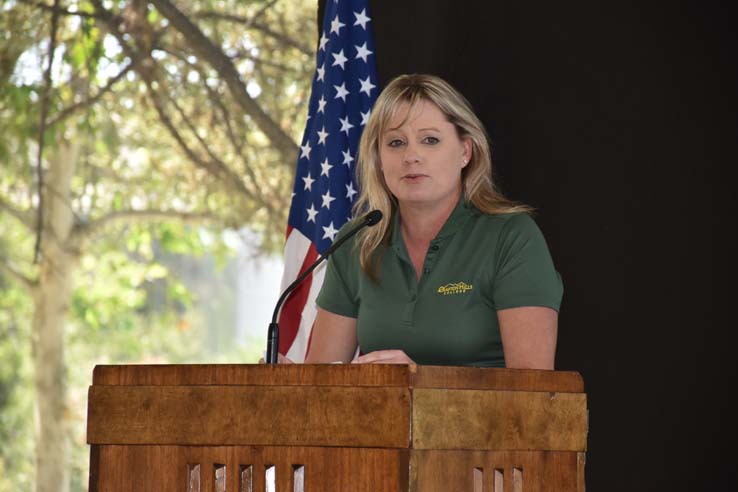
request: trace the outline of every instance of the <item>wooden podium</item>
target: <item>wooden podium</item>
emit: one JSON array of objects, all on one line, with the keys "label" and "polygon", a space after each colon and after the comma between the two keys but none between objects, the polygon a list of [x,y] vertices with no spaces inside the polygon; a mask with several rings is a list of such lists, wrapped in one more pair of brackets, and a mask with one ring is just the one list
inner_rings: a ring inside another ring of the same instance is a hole
[{"label": "wooden podium", "polygon": [[89,390],[87,439],[91,447],[89,492],[147,491],[216,492],[275,491],[344,492],[412,491],[417,492],[485,492],[584,491],[584,470],[587,430],[586,398],[580,374],[571,372],[421,366],[328,364],[324,365],[157,365],[97,366]]}]

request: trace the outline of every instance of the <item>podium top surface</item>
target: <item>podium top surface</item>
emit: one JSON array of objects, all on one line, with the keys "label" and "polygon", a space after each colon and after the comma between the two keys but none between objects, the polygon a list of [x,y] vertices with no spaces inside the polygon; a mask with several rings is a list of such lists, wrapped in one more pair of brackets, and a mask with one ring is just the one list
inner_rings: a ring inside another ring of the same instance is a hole
[{"label": "podium top surface", "polygon": [[199,364],[195,365],[97,365],[93,374],[93,385],[136,386],[199,385],[300,386],[350,386],[467,389],[558,392],[563,393],[584,393],[584,385],[581,375],[576,372],[521,369],[475,368],[466,367],[365,364],[295,364],[275,365],[253,364]]}]

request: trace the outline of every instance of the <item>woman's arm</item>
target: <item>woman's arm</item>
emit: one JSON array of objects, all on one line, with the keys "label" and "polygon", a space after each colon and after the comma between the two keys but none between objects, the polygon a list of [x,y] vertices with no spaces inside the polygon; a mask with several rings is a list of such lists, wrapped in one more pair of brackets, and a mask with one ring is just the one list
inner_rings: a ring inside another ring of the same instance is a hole
[{"label": "woman's arm", "polygon": [[357,319],[335,314],[318,307],[312,333],[309,351],[305,359],[305,363],[313,363],[350,362],[354,355],[357,347],[357,340],[356,329]]},{"label": "woman's arm", "polygon": [[545,307],[517,307],[498,311],[497,313],[501,334],[506,367],[511,368],[524,368],[553,370],[557,337],[558,315],[556,310]]}]

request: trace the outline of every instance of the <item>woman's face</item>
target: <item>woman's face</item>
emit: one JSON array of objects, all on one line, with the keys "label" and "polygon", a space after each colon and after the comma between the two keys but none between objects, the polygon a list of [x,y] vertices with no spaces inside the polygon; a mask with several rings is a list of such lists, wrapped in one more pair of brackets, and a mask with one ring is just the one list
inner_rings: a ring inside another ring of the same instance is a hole
[{"label": "woman's face", "polygon": [[415,206],[432,207],[441,206],[453,208],[461,195],[461,172],[471,156],[471,144],[469,139],[460,139],[455,128],[436,105],[430,102],[421,100],[412,108],[407,104],[403,104],[389,123],[387,131],[382,135],[379,143],[382,171],[386,184],[401,206]]}]

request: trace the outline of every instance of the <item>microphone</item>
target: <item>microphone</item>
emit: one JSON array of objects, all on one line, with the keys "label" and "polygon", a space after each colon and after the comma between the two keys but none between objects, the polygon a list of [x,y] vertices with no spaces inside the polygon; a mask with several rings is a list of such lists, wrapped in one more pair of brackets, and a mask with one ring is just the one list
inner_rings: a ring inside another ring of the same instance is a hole
[{"label": "microphone", "polygon": [[279,332],[279,328],[277,320],[280,308],[282,304],[290,293],[323,261],[326,259],[347,240],[357,233],[358,231],[367,226],[374,226],[382,219],[383,215],[380,210],[373,210],[366,214],[358,224],[346,234],[333,244],[302,274],[285,289],[278,300],[274,310],[272,319],[268,329],[266,357],[266,364],[276,364],[278,359]]}]

